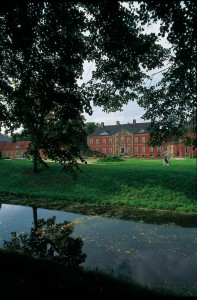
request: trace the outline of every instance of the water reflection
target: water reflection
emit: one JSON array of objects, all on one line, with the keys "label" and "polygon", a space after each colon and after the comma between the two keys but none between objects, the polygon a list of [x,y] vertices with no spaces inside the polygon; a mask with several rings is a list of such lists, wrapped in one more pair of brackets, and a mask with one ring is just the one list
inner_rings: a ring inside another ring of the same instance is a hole
[{"label": "water reflection", "polygon": [[30,233],[23,233],[11,232],[11,240],[4,240],[2,249],[17,252],[24,255],[29,255],[32,257],[40,258],[46,261],[46,260],[53,261],[59,263],[68,269],[68,268],[76,270],[80,268],[80,264],[84,262],[86,257],[86,253],[82,253],[83,240],[79,237],[75,237],[71,236],[73,232],[74,228],[74,224],[71,222],[65,221],[61,223],[56,223],[56,217],[54,216],[47,219],[37,219],[36,209],[34,206],[33,210],[34,222],[34,226],[31,228]]},{"label": "water reflection", "polygon": [[[56,216],[57,222],[72,221],[75,223],[73,234],[74,237],[80,236],[83,241],[83,253],[87,253],[87,257],[83,265],[94,268],[98,267],[107,271],[111,270],[131,277],[137,281],[150,286],[162,285],[170,288],[176,284],[177,290],[185,289],[188,291],[188,295],[197,296],[197,228],[187,228],[171,225],[163,225],[147,224],[138,222],[104,218],[100,217],[90,217],[78,214],[59,211],[52,211],[38,208],[36,218],[42,218],[46,219],[52,216]],[[3,204],[0,210],[0,246],[2,246],[4,240],[10,238],[10,232],[14,231],[19,232],[29,232],[36,219],[31,207],[8,205]]]}]

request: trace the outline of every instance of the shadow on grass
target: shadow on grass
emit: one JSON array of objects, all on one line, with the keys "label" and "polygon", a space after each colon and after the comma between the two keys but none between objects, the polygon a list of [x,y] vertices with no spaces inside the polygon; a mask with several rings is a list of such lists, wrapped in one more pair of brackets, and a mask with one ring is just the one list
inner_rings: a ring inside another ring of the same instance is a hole
[{"label": "shadow on grass", "polygon": [[51,261],[46,261],[39,259],[33,258],[29,256],[16,253],[5,252],[0,250],[0,263],[1,267],[0,274],[0,293],[1,299],[40,299],[40,297],[50,297],[54,296],[56,300],[69,295],[73,297],[79,296],[81,297],[85,296],[98,297],[104,296],[111,297],[115,299],[119,299],[122,297],[131,297],[142,298],[140,297],[166,298],[170,296],[177,296],[171,291],[164,290],[161,288],[152,290],[147,287],[138,284],[134,282],[129,282],[128,279],[119,277],[102,272],[98,270],[89,270],[81,269],[73,270],[69,268],[66,268],[59,264]]}]

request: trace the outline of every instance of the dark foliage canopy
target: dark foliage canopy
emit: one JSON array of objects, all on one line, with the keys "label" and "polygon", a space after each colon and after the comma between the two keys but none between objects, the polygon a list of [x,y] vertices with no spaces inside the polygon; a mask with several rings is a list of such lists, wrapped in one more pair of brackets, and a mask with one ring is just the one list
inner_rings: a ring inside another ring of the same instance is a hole
[{"label": "dark foliage canopy", "polygon": [[[189,117],[194,108],[196,84],[196,39],[195,35],[196,15],[196,1],[189,1],[164,1],[160,2],[152,1],[128,1],[126,8],[122,1],[113,1],[113,8],[110,1],[36,2],[17,1],[0,5],[0,76],[0,122],[12,133],[20,127],[24,128],[22,134],[31,136],[30,150],[34,158],[34,170],[37,171],[38,163],[43,162],[40,158],[39,153],[40,148],[50,158],[60,162],[67,171],[71,171],[78,166],[76,158],[83,160],[81,156],[81,146],[86,136],[84,122],[83,113],[92,114],[92,104],[102,107],[105,112],[121,110],[122,105],[135,100],[147,110],[144,118],[153,120],[153,136],[172,132],[172,117],[177,120],[176,128],[182,128],[185,123],[183,108]],[[147,76],[147,71],[162,67],[168,58],[170,66],[158,86],[152,89],[142,88]],[[90,81],[79,86],[78,80],[82,78],[84,62],[94,62],[96,69]],[[143,30],[143,24],[161,20],[160,35],[153,33],[148,34]],[[158,41],[160,37],[166,35],[172,46],[169,57],[169,49],[164,49]],[[160,122],[165,125],[160,132]],[[136,8],[140,4],[140,11]]]},{"label": "dark foliage canopy", "polygon": [[[158,36],[166,38],[170,46],[170,50],[165,69],[162,73],[163,77],[159,83],[155,86],[150,86],[142,89],[141,92],[142,97],[139,99],[139,103],[146,111],[143,118],[152,120],[151,135],[150,144],[157,145],[162,143],[163,139],[170,137],[185,137],[185,143],[196,147],[197,101],[197,12],[197,3],[195,0],[155,1],[151,0],[144,3],[140,3],[140,8],[138,12],[139,19],[145,24],[160,21],[160,28]],[[187,129],[194,133],[191,139],[187,134]]]}]

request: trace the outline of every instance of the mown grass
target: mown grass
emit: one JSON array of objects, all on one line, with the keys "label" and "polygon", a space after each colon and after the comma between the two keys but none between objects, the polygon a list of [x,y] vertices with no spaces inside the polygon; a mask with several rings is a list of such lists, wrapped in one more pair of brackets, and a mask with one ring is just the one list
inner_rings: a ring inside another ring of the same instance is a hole
[{"label": "mown grass", "polygon": [[20,160],[0,160],[0,176],[1,180],[0,193],[49,199],[57,202],[57,200],[69,200],[75,202],[87,203],[97,205],[117,205],[135,208],[154,209],[164,210],[187,213],[197,213],[196,186],[196,159],[178,160],[172,160],[170,167],[164,167],[161,160],[140,160],[132,159],[121,162],[113,163],[89,163],[80,165],[81,173],[79,173],[76,181],[68,174],[61,172],[61,166],[49,161],[50,169],[42,169],[39,174],[32,173],[32,162]]},{"label": "mown grass", "polygon": [[[41,169],[37,175],[32,172],[32,162],[20,160],[0,160],[0,203],[8,203],[40,207],[78,212],[86,214],[95,214],[126,219],[142,219],[148,222],[172,222],[186,226],[197,226],[196,177],[196,159],[178,160],[171,160],[171,166],[164,167],[161,160],[141,160],[131,159],[120,162],[102,163],[89,161],[85,164],[80,165],[81,170],[76,181],[68,174],[61,172],[61,166],[49,161],[50,169]],[[45,296],[52,295],[59,296],[69,291],[74,296],[79,294],[89,296],[107,296],[119,299],[121,297],[127,296],[139,298],[144,297],[162,298],[179,296],[172,291],[167,291],[163,289],[150,289],[134,282],[104,274],[94,271],[83,270],[81,274],[69,274],[50,266],[42,265],[26,257],[17,257],[1,252],[0,256],[1,272],[1,289],[0,296],[17,296],[21,298],[26,297],[36,299],[43,292]],[[15,290],[9,290],[11,284]]]}]

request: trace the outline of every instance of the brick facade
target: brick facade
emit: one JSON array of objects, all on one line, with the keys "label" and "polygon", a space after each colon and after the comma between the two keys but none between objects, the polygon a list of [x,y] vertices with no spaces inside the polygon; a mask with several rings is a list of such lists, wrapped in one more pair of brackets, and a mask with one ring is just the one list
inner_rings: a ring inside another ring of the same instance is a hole
[{"label": "brick facade", "polygon": [[2,157],[4,158],[8,157],[12,159],[21,158],[23,158],[29,143],[30,142],[25,141],[21,141],[19,142],[0,142],[0,149],[2,153]]},{"label": "brick facade", "polygon": [[196,155],[196,150],[183,144],[181,140],[176,141],[172,139],[165,142],[159,147],[149,147],[147,144],[149,137],[148,129],[150,125],[150,122],[144,123],[137,123],[135,118],[132,123],[122,124],[118,120],[115,125],[105,125],[102,121],[98,129],[88,136],[87,141],[88,146],[91,150],[99,152],[108,156],[120,156],[133,157],[156,158],[163,157],[164,152],[167,151],[170,157],[191,157]]},{"label": "brick facade", "polygon": [[[149,137],[148,129],[150,125],[150,122],[144,123],[137,123],[135,118],[132,123],[122,124],[118,120],[115,125],[104,125],[104,122],[101,122],[100,127],[95,131],[87,137],[87,142],[88,146],[91,150],[99,152],[108,156],[117,156],[151,158],[158,158],[163,157],[164,152],[167,151],[170,157],[190,157],[197,156],[197,150],[185,145],[182,140],[169,140],[164,143],[159,147],[149,147],[147,144]],[[2,157],[5,158],[7,157],[12,159],[23,158],[28,147],[29,141],[23,141],[13,142],[8,138],[0,133],[0,149],[2,153]],[[46,157],[42,154],[42,150],[40,150],[40,154],[42,158]]]},{"label": "brick facade", "polygon": [[[2,153],[2,158],[20,159],[25,157],[25,153],[27,149],[30,142],[31,141],[21,141],[13,142],[8,138],[2,134],[0,132],[0,149]],[[42,155],[42,151],[40,149],[40,154],[42,158],[46,157]]]}]

